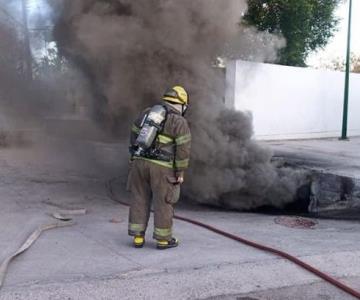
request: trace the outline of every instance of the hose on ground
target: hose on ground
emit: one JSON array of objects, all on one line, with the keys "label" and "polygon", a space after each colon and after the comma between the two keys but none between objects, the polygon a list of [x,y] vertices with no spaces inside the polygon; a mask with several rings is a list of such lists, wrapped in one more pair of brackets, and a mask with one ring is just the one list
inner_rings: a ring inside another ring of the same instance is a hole
[{"label": "hose on ground", "polygon": [[[249,240],[222,230],[210,225],[188,218],[180,216],[175,214],[174,218],[178,220],[192,224],[228,238],[254,248],[279,256],[288,260],[292,262],[320,278],[350,295],[360,300],[360,292],[354,289],[343,283],[331,276],[319,270],[294,256],[280,250]],[[123,205],[128,206],[128,204],[116,198],[112,185],[116,178],[114,178],[107,183],[106,186],[109,193],[110,198],[115,201]]]},{"label": "hose on ground", "polygon": [[43,225],[37,228],[19,248],[12,254],[3,261],[0,266],[0,290],[2,287],[4,282],[8,267],[11,261],[21,254],[23,253],[31,247],[40,236],[43,232],[57,228],[59,228],[71,226],[75,224],[71,222],[66,222],[68,223],[56,223]]}]

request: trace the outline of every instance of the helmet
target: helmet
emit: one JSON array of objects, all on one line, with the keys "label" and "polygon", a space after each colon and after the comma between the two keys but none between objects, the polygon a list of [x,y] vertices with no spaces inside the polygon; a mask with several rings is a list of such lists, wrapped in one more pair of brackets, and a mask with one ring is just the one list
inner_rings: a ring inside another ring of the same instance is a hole
[{"label": "helmet", "polygon": [[179,104],[187,106],[189,103],[189,97],[187,91],[181,86],[175,86],[168,90],[167,90],[163,97],[163,100],[172,103]]}]

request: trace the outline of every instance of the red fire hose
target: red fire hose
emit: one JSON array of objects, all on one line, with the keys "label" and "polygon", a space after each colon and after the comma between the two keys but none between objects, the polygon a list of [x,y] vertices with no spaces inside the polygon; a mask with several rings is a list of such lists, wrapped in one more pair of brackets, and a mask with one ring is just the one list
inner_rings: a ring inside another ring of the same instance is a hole
[{"label": "red fire hose", "polygon": [[[239,236],[235,235],[201,222],[188,218],[176,215],[175,214],[174,218],[206,229],[210,231],[218,234],[241,243],[254,248],[271,253],[278,256],[282,257],[292,262],[315,275],[320,278],[326,281],[336,287],[360,300],[360,292],[348,286],[336,279],[326,274],[312,266],[297,258],[283,251],[254,242],[243,238]],[[107,184],[107,188],[111,199],[123,205],[128,206],[128,204],[116,198],[112,186],[112,182],[117,178],[110,180]]]}]

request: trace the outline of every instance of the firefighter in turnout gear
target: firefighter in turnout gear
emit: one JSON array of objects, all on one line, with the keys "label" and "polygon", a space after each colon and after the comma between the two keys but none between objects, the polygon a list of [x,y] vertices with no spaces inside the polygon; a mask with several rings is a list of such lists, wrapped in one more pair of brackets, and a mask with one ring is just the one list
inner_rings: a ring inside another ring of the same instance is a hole
[{"label": "firefighter in turnout gear", "polygon": [[134,237],[134,246],[138,248],[144,247],[145,235],[150,214],[151,204],[153,204],[154,212],[154,227],[153,238],[157,240],[157,249],[166,249],[178,246],[178,241],[172,234],[173,217],[174,211],[173,206],[180,198],[180,187],[184,180],[184,171],[188,168],[190,155],[191,137],[190,129],[184,116],[189,104],[188,94],[182,86],[175,86],[166,92],[161,103],[147,109],[141,113],[132,126],[130,141],[130,151],[131,157],[128,187],[132,194],[132,200],[130,206],[128,233]]}]

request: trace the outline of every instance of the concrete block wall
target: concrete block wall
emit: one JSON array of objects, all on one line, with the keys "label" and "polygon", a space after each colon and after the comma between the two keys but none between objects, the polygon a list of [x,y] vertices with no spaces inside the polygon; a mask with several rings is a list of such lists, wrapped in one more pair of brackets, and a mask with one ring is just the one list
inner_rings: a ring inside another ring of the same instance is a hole
[{"label": "concrete block wall", "polygon": [[[340,72],[291,67],[241,61],[228,62],[226,78],[227,82],[226,105],[238,110],[249,111],[253,114],[255,137],[262,140],[300,139],[310,138],[339,137],[341,132],[343,110],[344,80],[345,74]],[[350,88],[348,126],[348,136],[360,136],[360,74],[351,74],[350,83]]]}]

